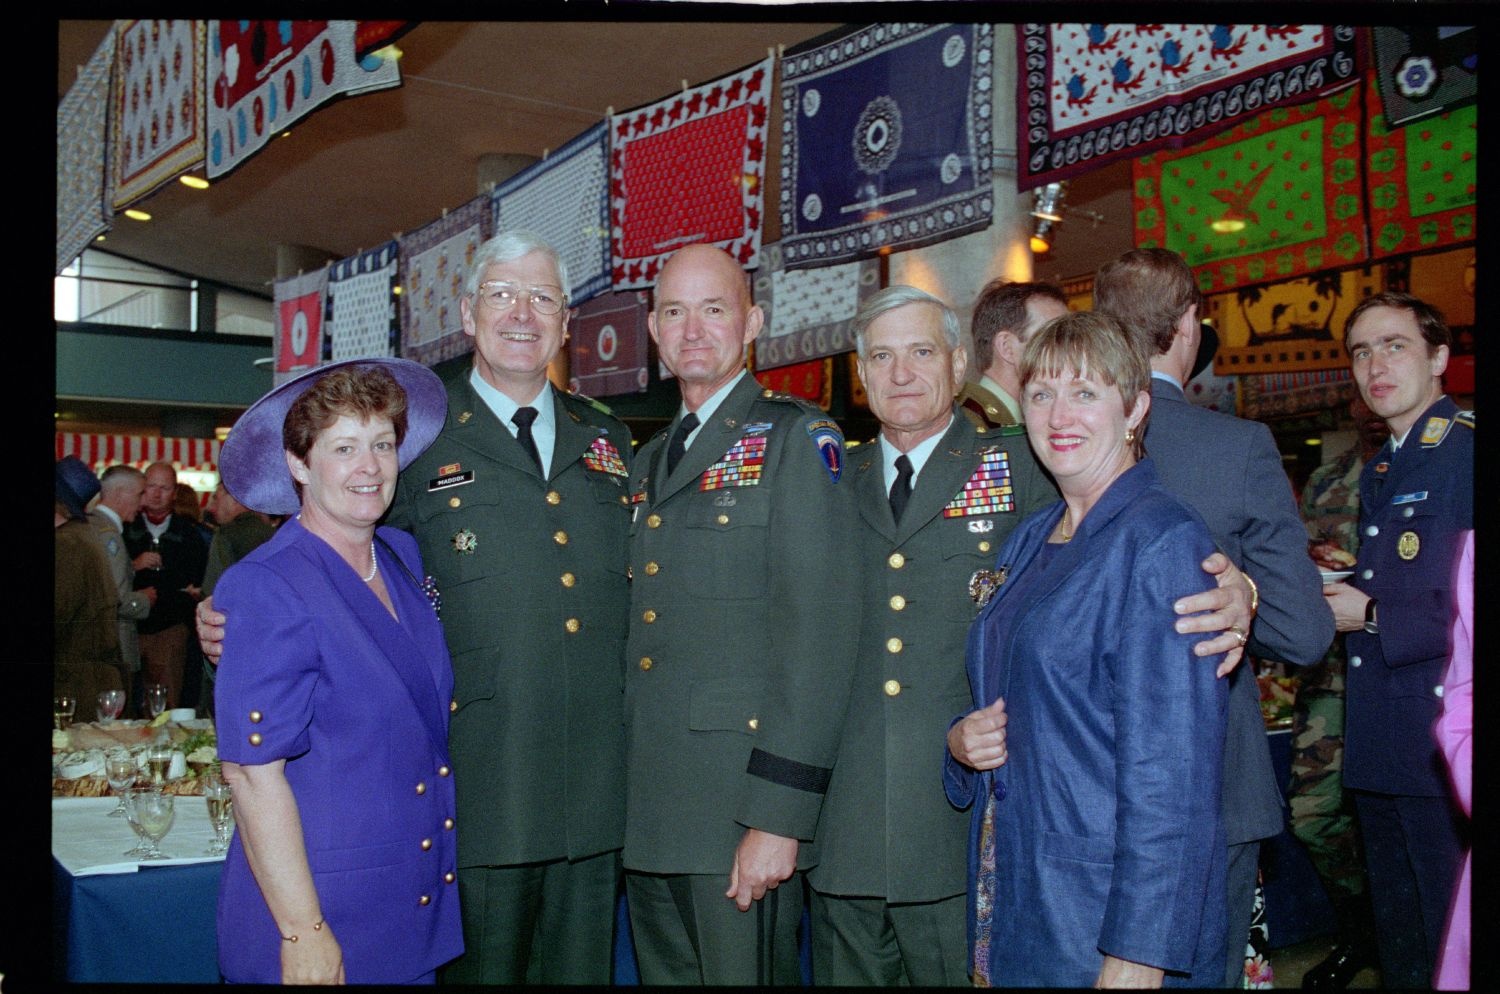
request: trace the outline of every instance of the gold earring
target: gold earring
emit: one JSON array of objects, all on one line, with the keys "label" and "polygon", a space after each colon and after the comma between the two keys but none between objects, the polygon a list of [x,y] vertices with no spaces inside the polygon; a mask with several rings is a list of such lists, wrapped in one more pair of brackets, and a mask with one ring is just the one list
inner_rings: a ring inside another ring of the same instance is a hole
[{"label": "gold earring", "polygon": [[1135,430],[1133,429],[1127,429],[1125,436],[1125,440],[1127,444],[1133,444],[1135,439]]}]

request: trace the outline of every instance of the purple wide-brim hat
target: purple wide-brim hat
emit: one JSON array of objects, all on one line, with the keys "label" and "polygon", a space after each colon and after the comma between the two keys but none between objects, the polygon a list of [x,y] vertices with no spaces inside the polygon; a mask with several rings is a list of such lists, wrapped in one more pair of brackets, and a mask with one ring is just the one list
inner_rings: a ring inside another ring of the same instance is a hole
[{"label": "purple wide-brim hat", "polygon": [[220,451],[219,467],[223,485],[244,506],[268,514],[295,514],[301,507],[284,454],[283,427],[291,405],[326,374],[340,369],[380,367],[391,373],[407,397],[407,431],[398,451],[399,468],[403,470],[433,443],[445,423],[447,405],[446,392],[439,377],[426,367],[409,359],[370,357],[325,364],[277,386],[250,407],[236,422]]}]

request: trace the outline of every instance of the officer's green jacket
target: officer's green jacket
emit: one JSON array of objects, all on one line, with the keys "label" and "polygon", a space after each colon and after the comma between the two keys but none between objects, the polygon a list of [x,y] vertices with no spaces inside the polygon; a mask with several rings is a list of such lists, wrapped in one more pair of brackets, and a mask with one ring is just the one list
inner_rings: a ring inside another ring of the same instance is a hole
[{"label": "officer's green jacket", "polygon": [[817,834],[821,862],[808,874],[813,887],[826,894],[883,898],[891,903],[934,901],[964,893],[970,814],[952,808],[944,793],[942,774],[946,733],[954,718],[973,708],[964,662],[967,632],[978,607],[968,588],[975,571],[995,568],[998,552],[1016,524],[1034,510],[1055,503],[1058,491],[1036,462],[1022,428],[980,429],[955,409],[953,421],[920,472],[899,525],[893,519],[885,486],[880,443],[875,441],[851,451],[849,467],[857,508],[862,608],[856,672],[839,750]]},{"label": "officer's green jacket", "polygon": [[664,478],[667,430],[641,448],[630,483],[634,510],[630,554],[633,582],[626,678],[628,785],[624,866],[633,871],[727,875],[746,826],[805,841],[812,838],[833,760],[853,665],[852,631],[858,624],[851,528],[852,508],[839,428],[825,414],[793,398],[763,390],[747,374],[708,419],[670,478]]},{"label": "officer's green jacket", "polygon": [[467,369],[448,383],[449,407],[445,428],[432,447],[402,473],[389,523],[410,530],[419,542],[424,565],[437,581],[442,601],[441,616],[454,667],[455,684],[450,746],[456,781],[459,866],[508,865],[567,857],[576,859],[620,848],[623,841],[623,653],[628,611],[626,548],[630,510],[626,486],[632,444],[626,426],[587,403],[553,390],[557,437],[546,481],[518,442],[472,389]]}]

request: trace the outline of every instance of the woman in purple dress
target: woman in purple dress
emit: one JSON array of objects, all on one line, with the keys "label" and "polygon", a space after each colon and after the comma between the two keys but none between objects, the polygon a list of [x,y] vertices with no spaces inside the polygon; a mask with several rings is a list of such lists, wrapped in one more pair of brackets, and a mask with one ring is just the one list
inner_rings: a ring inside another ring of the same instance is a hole
[{"label": "woman in purple dress", "polygon": [[403,532],[375,527],[393,498],[398,473],[432,442],[445,420],[446,397],[438,377],[418,364],[398,359],[362,359],[325,366],[274,389],[241,417],[221,452],[224,484],[245,506],[271,514],[296,513],[276,535],[222,575],[214,599],[228,616],[215,694],[219,753],[233,794],[237,831],[223,872],[218,911],[219,968],[228,981],[264,983],[432,983],[437,968],[462,952],[457,889],[453,783],[446,746],[452,670],[436,611],[417,578],[423,573],[415,541]]}]

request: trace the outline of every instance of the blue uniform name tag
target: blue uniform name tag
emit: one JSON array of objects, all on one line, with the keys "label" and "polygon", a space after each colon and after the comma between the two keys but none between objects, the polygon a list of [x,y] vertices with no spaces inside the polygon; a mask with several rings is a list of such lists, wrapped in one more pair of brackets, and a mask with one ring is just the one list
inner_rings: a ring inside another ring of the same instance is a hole
[{"label": "blue uniform name tag", "polygon": [[1420,491],[1397,496],[1391,500],[1392,505],[1395,506],[1421,501],[1428,498],[1428,491]]}]

